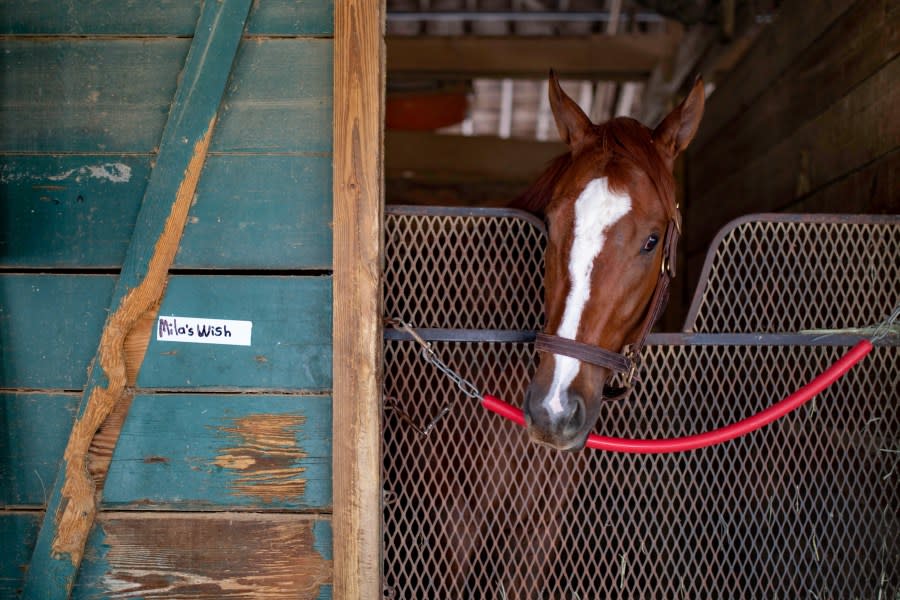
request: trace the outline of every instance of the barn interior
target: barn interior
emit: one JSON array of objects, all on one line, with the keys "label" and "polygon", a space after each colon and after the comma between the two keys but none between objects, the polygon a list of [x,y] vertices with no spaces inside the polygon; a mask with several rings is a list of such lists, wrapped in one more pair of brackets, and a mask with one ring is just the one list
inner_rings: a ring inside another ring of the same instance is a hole
[{"label": "barn interior", "polygon": [[[900,582],[898,339],[894,330],[865,329],[897,306],[900,130],[900,3],[890,0],[181,0],[155,3],[113,0],[8,0],[0,9],[0,598],[389,598],[898,597]],[[702,75],[708,99],[701,129],[675,168],[684,224],[668,313],[646,346],[641,378],[629,401],[605,410],[596,430],[622,436],[687,435],[741,418],[802,387],[862,339],[885,333],[861,365],[806,407],[754,436],[696,453],[665,457],[544,451],[513,425],[482,410],[384,318],[394,313],[431,332],[438,355],[481,388],[518,403],[535,364],[534,333],[541,327],[544,224],[522,214],[475,215],[466,210],[505,206],[563,150],[546,98],[549,69],[594,121],[629,115],[653,126]],[[415,429],[443,414],[429,439]],[[438,259],[416,262],[414,248]]]},{"label": "barn interior", "polygon": [[821,7],[802,2],[714,0],[389,0],[387,16],[387,79],[385,165],[386,201],[390,204],[504,206],[538,176],[551,159],[563,152],[547,99],[547,73],[552,67],[559,75],[566,91],[596,123],[626,115],[653,127],[685,96],[696,76],[702,76],[707,92],[706,112],[697,136],[677,166],[678,193],[684,207],[685,234],[678,278],[664,325],[668,331],[681,327],[709,245],[720,228],[739,215],[768,212],[897,213],[897,159],[896,100],[896,9],[884,2],[840,2]]},{"label": "barn interior", "polygon": [[[706,112],[697,135],[674,171],[685,224],[672,294],[659,331],[644,351],[641,380],[631,398],[602,412],[595,431],[631,442],[710,430],[768,399],[786,397],[837,357],[807,344],[845,330],[854,318],[878,323],[896,304],[896,221],[870,216],[900,211],[897,194],[899,131],[896,124],[898,9],[884,2],[581,1],[397,0],[388,3],[385,192],[388,205],[505,207],[562,151],[547,98],[547,70],[558,72],[567,92],[595,122],[626,115],[654,127],[701,75],[707,95]],[[441,371],[422,362],[419,345],[391,329],[385,343],[384,471],[384,585],[388,595],[425,597],[431,588],[468,598],[789,597],[829,598],[887,594],[896,587],[896,520],[879,511],[899,493],[892,468],[867,463],[862,447],[889,449],[896,436],[896,375],[884,370],[893,346],[854,375],[867,400],[842,383],[802,411],[757,435],[704,453],[643,456],[596,452],[549,457],[515,435],[496,415],[485,416]],[[477,389],[520,402],[537,361],[528,337],[511,334],[541,328],[540,278],[529,279],[540,260],[528,251],[543,240],[540,224],[498,216],[497,221],[387,206],[386,313],[425,328],[438,328],[425,339]],[[829,405],[826,425],[814,411],[839,397],[847,403]],[[836,289],[855,291],[835,304]],[[841,262],[840,282],[827,262]],[[882,473],[865,483],[859,472]],[[876,434],[865,423],[886,427]]]}]

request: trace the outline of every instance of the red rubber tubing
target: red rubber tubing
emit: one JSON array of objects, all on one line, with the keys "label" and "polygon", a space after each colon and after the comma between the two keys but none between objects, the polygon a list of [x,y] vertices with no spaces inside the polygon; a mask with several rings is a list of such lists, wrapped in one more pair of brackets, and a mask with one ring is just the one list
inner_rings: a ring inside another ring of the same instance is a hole
[{"label": "red rubber tubing", "polygon": [[[609,437],[592,434],[588,437],[586,446],[594,449],[616,452],[646,454],[675,453],[698,449],[726,442],[760,429],[801,406],[840,378],[872,350],[872,344],[867,340],[862,340],[830,367],[802,388],[777,403],[754,415],[738,422],[718,429],[690,436],[664,439],[634,439]],[[514,407],[493,396],[485,394],[482,399],[482,405],[487,409],[524,426],[525,422],[522,410]]]}]

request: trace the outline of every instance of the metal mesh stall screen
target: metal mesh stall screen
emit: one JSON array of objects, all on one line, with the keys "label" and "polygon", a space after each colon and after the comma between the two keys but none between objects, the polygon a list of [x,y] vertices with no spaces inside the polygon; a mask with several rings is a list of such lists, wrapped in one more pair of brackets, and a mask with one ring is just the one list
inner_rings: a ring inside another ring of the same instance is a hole
[{"label": "metal mesh stall screen", "polygon": [[[845,377],[803,409],[754,434],[725,445],[685,454],[656,456],[553,452],[529,443],[522,429],[482,410],[421,359],[413,342],[390,340],[385,343],[385,395],[420,424],[428,422],[447,404],[452,410],[423,438],[391,408],[384,411],[384,584],[386,597],[397,598],[895,598],[900,591],[900,368],[900,346],[880,346]],[[525,218],[454,214],[443,217],[421,213],[387,215],[386,312],[420,327],[534,330],[540,325],[543,230]],[[626,437],[677,436],[714,428],[754,413],[803,385],[844,353],[847,347],[832,345],[748,345],[692,343],[687,335],[683,344],[648,345],[637,390],[626,402],[605,407],[596,431]],[[484,390],[518,404],[537,361],[529,343],[432,342],[439,356]],[[871,308],[860,320],[878,320],[897,298],[900,277],[883,281],[891,301],[866,296]],[[887,243],[881,260],[896,263],[897,241]],[[832,256],[838,263],[865,260],[848,248],[849,260]],[[821,278],[822,267],[794,272]],[[830,316],[836,297],[820,298]],[[803,326],[838,327],[834,319]],[[743,297],[737,301],[753,312],[757,306]],[[894,267],[872,267],[886,277]],[[797,290],[813,283],[791,279]],[[871,233],[853,238],[869,244]],[[497,291],[502,303],[486,298]],[[729,283],[720,282],[726,298]]]},{"label": "metal mesh stall screen", "polygon": [[722,232],[709,256],[684,330],[698,332],[794,332],[811,329],[856,327],[880,321],[900,299],[900,220],[895,218],[859,217],[832,215],[758,215],[737,221]]},{"label": "metal mesh stall screen", "polygon": [[[721,446],[678,455],[626,455],[597,452],[559,453],[527,442],[523,429],[479,409],[430,367],[423,367],[413,342],[391,341],[386,346],[387,394],[400,398],[413,417],[424,421],[449,402],[454,408],[429,437],[421,438],[391,411],[384,414],[384,586],[390,598],[894,598],[900,587],[900,408],[897,403],[899,347],[882,347],[807,407],[752,435]],[[606,434],[636,437],[689,434],[722,425],[751,414],[796,389],[841,355],[846,348],[823,346],[696,346],[648,346],[643,381],[628,402],[606,407],[596,428]],[[529,344],[434,343],[437,352],[479,386],[512,400],[521,398],[534,358]]]},{"label": "metal mesh stall screen", "polygon": [[441,210],[450,212],[442,216],[434,210],[419,208],[413,213],[387,212],[386,219],[385,305],[387,314],[419,327],[469,329],[537,330],[541,323],[543,296],[542,286],[544,234],[542,225],[527,214],[516,211]]}]

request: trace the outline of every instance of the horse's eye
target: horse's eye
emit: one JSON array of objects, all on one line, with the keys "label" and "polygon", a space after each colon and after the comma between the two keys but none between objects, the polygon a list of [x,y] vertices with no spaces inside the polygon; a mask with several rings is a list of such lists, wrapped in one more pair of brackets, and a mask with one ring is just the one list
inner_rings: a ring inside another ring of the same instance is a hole
[{"label": "horse's eye", "polygon": [[653,251],[657,244],[659,240],[659,236],[654,233],[649,236],[642,247],[641,252],[646,253]]}]

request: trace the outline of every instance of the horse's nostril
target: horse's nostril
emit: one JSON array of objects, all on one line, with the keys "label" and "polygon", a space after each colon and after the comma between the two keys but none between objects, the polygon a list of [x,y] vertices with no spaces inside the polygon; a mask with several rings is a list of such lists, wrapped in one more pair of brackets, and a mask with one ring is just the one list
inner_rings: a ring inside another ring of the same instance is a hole
[{"label": "horse's nostril", "polygon": [[531,406],[533,397],[533,393],[532,386],[529,386],[526,390],[524,398],[523,407],[523,412],[525,420],[527,425],[530,425],[532,421],[532,413]]},{"label": "horse's nostril", "polygon": [[564,436],[573,437],[580,433],[585,423],[585,410],[583,400],[579,397],[574,395],[570,395],[569,400],[572,407],[570,416],[563,429]]}]

